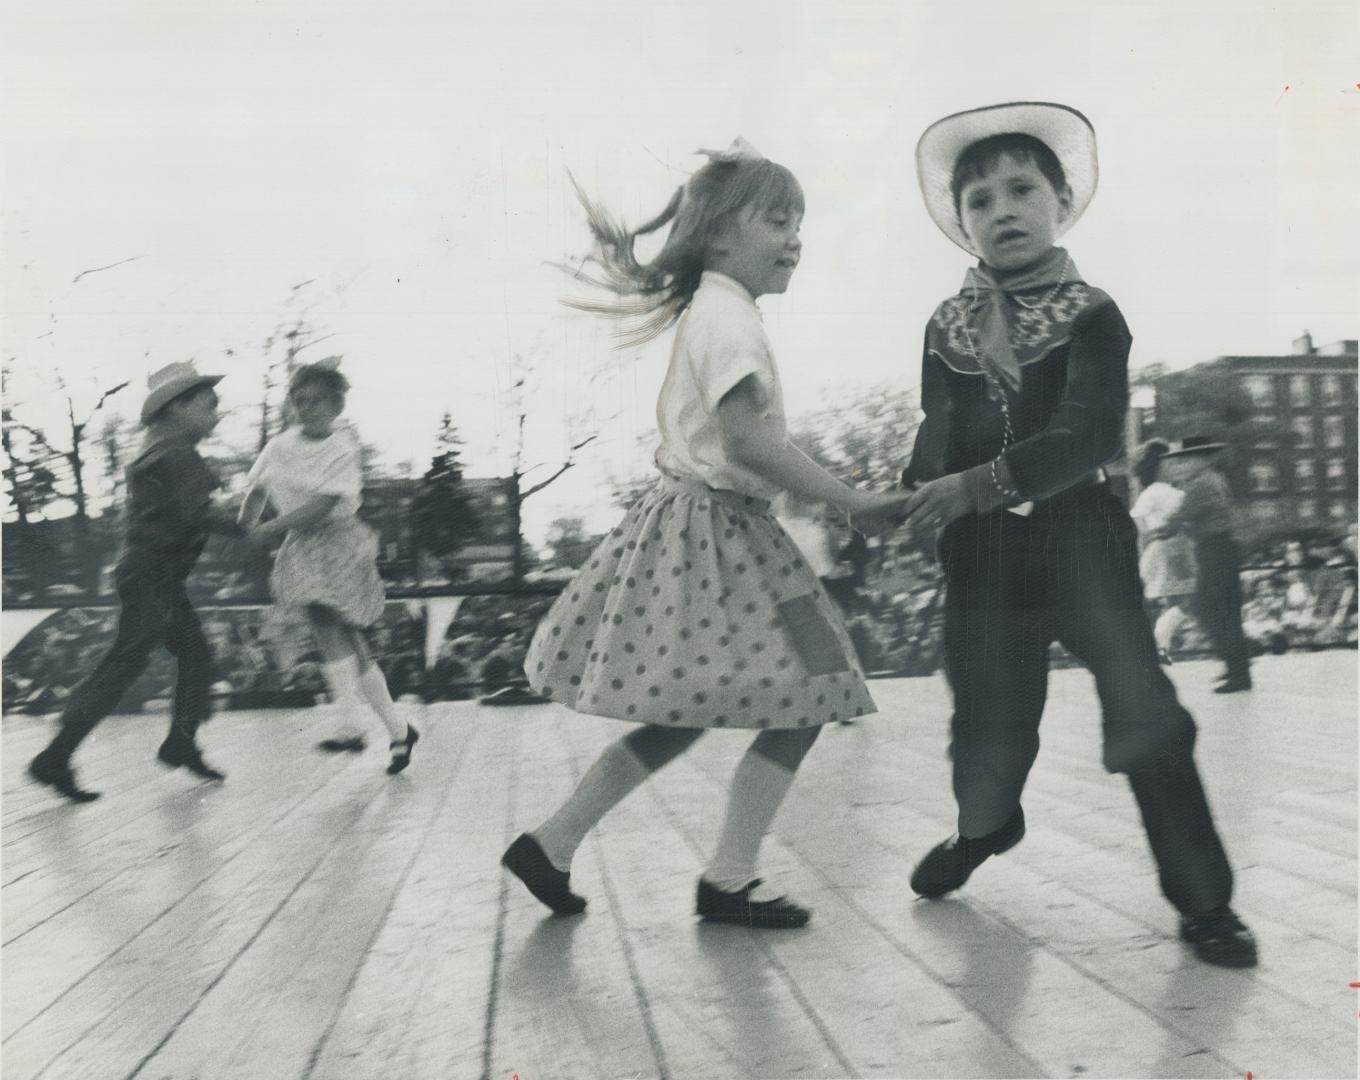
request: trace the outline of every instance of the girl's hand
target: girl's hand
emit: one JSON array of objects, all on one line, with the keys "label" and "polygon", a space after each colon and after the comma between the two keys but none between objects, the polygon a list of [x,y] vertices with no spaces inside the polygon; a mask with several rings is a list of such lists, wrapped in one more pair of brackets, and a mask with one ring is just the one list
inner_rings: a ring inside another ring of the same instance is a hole
[{"label": "girl's hand", "polygon": [[262,546],[267,546],[274,542],[283,532],[277,525],[277,519],[272,520],[255,526],[248,531],[248,539]]},{"label": "girl's hand", "polygon": [[850,526],[862,534],[869,535],[896,529],[904,520],[906,504],[911,497],[911,493],[900,491],[883,492],[863,492],[850,511]]}]

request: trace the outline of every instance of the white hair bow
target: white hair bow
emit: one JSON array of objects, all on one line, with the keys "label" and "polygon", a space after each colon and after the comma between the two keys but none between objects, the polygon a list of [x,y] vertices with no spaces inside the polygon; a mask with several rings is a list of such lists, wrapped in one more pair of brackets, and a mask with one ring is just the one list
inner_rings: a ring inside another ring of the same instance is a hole
[{"label": "white hair bow", "polygon": [[721,151],[706,149],[701,149],[695,152],[709,157],[711,161],[732,162],[744,159],[763,160],[765,156],[742,137],[738,135],[727,149]]}]

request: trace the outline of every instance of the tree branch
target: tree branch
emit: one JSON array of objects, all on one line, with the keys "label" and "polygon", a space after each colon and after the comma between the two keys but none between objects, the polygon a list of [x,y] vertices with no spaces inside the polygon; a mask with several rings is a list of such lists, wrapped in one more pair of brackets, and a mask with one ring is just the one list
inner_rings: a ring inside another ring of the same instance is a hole
[{"label": "tree branch", "polygon": [[567,460],[552,475],[521,493],[519,497],[521,502],[551,484],[574,464],[570,455],[598,437],[597,433],[592,435],[571,446]]}]

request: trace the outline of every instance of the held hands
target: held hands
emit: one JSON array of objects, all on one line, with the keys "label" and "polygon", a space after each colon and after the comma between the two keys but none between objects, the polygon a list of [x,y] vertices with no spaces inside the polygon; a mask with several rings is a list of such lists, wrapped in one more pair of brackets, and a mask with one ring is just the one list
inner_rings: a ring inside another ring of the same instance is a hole
[{"label": "held hands", "polygon": [[246,535],[249,540],[261,546],[268,546],[280,539],[287,530],[279,527],[277,518],[256,525],[248,530]]},{"label": "held hands", "polygon": [[881,492],[859,492],[857,502],[849,508],[849,521],[852,528],[867,536],[896,529],[905,518],[905,508],[911,496],[911,492],[899,491]]}]

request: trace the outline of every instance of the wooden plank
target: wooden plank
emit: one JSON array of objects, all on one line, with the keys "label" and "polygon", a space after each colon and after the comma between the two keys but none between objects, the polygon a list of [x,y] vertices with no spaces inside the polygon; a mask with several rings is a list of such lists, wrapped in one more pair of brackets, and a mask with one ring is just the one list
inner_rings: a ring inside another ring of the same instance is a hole
[{"label": "wooden plank", "polygon": [[[162,912],[123,942],[92,970],[73,972],[69,989],[4,1042],[5,1075],[26,1075],[51,1066],[62,1077],[126,1075],[138,1065],[249,947],[295,890],[319,869],[336,838],[379,812],[385,777],[352,768],[343,770],[296,809],[276,819],[254,843],[209,874],[216,853],[205,848],[180,856],[189,879],[201,882],[168,903]],[[87,922],[87,932],[96,935],[105,915],[100,911]],[[20,967],[26,982],[41,957]],[[14,975],[7,956],[7,973]]]},{"label": "wooden plank", "polygon": [[450,792],[349,991],[306,1076],[313,1080],[352,1080],[357,1077],[474,1077],[481,1068],[497,941],[501,880],[496,860],[516,782],[517,744],[507,727],[480,714],[459,713],[456,722],[470,734],[456,769],[449,769],[442,754],[422,739],[411,768],[425,767],[416,778],[421,783],[449,784]]},{"label": "wooden plank", "polygon": [[[491,1074],[536,1077],[650,1076],[659,1073],[656,1045],[628,962],[629,936],[609,900],[598,840],[589,836],[573,860],[573,884],[594,894],[585,916],[556,918],[515,880],[507,878],[504,952],[491,1035]],[[539,824],[569,795],[596,752],[623,725],[584,721],[604,738],[592,741],[587,759],[574,762],[558,731],[581,722],[561,707],[515,710],[522,771],[506,841]]]}]

